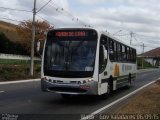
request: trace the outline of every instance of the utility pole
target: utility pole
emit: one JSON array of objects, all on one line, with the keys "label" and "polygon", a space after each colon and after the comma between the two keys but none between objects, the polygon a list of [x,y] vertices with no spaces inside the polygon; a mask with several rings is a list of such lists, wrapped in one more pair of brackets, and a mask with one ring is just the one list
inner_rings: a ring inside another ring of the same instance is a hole
[{"label": "utility pole", "polygon": [[145,47],[143,42],[142,47],[142,70],[144,67],[144,56],[143,58],[144,51],[144,47]]},{"label": "utility pole", "polygon": [[130,32],[130,46],[132,44],[133,32]]},{"label": "utility pole", "polygon": [[30,71],[30,75],[33,76],[33,73],[34,69],[33,71],[34,67],[34,49],[35,35],[35,23],[36,9],[36,0],[34,0],[34,6],[33,11],[33,15],[32,28],[32,35],[31,48],[31,62]]}]

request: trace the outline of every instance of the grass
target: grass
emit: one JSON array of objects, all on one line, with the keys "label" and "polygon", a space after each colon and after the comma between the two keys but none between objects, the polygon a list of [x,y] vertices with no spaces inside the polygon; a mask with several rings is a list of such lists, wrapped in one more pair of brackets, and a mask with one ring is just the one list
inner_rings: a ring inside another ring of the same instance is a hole
[{"label": "grass", "polygon": [[145,89],[144,91],[136,96],[132,99],[116,112],[116,114],[159,114],[160,112],[160,80],[158,81],[154,84]]},{"label": "grass", "polygon": [[[0,65],[3,65],[1,64],[6,65],[16,65],[25,64],[29,64],[30,62],[30,60],[22,60],[8,59],[0,59]],[[33,61],[37,64],[40,64],[40,61],[35,61],[37,60]]]},{"label": "grass", "polygon": [[30,67],[30,66],[29,62],[16,60],[7,60],[9,61],[4,62],[6,61],[0,61],[1,62],[0,67],[0,81],[6,81],[21,80],[25,79],[38,78],[40,77],[40,63],[36,62],[35,61],[34,71],[34,75],[33,77],[29,75]]},{"label": "grass", "polygon": [[16,65],[19,64],[17,65],[22,64],[29,64],[30,61],[28,60],[17,60],[11,59],[13,60],[9,59],[0,59],[0,64],[1,64],[5,65],[3,64],[8,65]]},{"label": "grass", "polygon": [[[154,68],[154,66],[153,66],[148,62],[144,60],[143,63],[143,69],[152,68]],[[138,69],[142,69],[142,58],[137,58],[137,67]]]}]

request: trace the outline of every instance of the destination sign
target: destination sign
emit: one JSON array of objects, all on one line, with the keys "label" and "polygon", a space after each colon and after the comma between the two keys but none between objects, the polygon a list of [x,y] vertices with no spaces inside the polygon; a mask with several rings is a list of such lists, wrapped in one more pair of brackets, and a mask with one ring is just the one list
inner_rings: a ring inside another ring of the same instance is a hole
[{"label": "destination sign", "polygon": [[86,32],[84,31],[58,31],[60,32],[55,32],[55,36],[60,37],[83,37],[87,36]]}]

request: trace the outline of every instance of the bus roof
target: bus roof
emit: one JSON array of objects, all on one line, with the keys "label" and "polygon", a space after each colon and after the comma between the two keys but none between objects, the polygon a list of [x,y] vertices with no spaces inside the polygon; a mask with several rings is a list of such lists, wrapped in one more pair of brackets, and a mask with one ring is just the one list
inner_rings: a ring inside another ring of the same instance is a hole
[{"label": "bus roof", "polygon": [[56,28],[49,31],[60,30],[91,30],[98,31],[96,29],[92,28]]}]

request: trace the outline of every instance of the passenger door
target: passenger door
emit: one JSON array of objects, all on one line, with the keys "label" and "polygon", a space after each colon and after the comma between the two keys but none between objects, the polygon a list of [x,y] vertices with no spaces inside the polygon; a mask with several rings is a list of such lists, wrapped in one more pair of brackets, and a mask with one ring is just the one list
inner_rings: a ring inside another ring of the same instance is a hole
[{"label": "passenger door", "polygon": [[[107,92],[107,84],[108,86],[107,79],[107,73],[106,68],[107,64],[107,60],[105,56],[109,56],[108,55],[109,54],[104,51],[107,51],[107,47],[108,49],[107,44],[108,44],[107,41],[107,37],[103,37],[102,35],[100,42],[99,51],[99,76],[100,90],[100,94],[103,94]],[[104,54],[108,54],[106,55]]]}]

